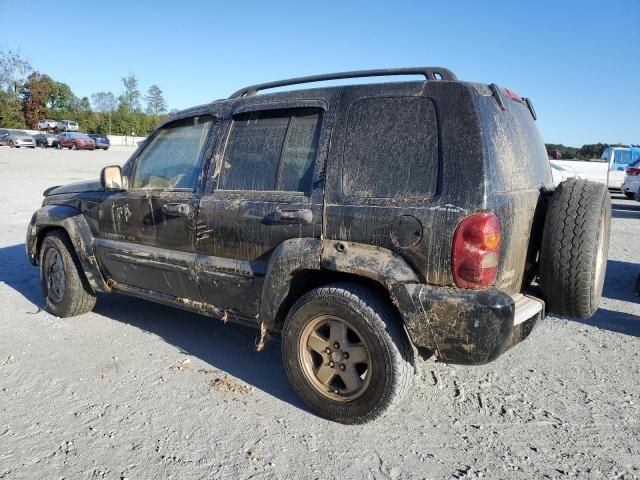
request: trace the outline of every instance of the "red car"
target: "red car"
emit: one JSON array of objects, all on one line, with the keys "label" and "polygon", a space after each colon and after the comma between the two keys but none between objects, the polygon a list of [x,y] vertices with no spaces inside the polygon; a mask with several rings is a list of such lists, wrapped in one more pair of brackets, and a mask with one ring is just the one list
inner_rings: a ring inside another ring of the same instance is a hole
[{"label": "red car", "polygon": [[90,150],[94,150],[96,145],[93,139],[84,134],[71,132],[67,132],[60,135],[58,139],[58,149],[68,148],[74,150],[83,149]]}]

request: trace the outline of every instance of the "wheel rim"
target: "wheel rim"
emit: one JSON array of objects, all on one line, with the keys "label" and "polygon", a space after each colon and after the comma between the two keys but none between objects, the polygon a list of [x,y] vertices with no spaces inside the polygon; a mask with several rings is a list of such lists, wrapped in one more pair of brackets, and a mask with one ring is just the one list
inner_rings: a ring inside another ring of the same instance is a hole
[{"label": "wheel rim", "polygon": [[47,252],[44,264],[44,275],[47,288],[47,292],[48,296],[53,302],[58,303],[63,299],[65,283],[65,277],[64,266],[61,255],[57,249],[51,247]]},{"label": "wheel rim", "polygon": [[605,238],[606,220],[604,214],[601,219],[597,250],[595,270],[595,276],[593,297],[597,297],[602,290],[604,282],[604,277],[605,265],[607,260],[605,255],[606,243]]},{"label": "wheel rim", "polygon": [[359,333],[354,327],[338,317],[326,315],[322,315],[310,321],[304,328],[299,341],[299,361],[306,378],[318,393],[334,401],[343,402],[351,401],[362,395],[366,390],[370,382],[371,374],[371,358],[368,347]]}]

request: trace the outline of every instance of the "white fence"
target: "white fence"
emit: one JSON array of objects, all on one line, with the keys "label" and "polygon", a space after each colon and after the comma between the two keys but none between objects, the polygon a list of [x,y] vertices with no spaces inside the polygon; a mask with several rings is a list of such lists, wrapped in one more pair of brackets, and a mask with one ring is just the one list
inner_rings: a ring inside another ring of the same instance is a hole
[{"label": "white fence", "polygon": [[[135,136],[125,136],[111,135],[107,135],[112,146],[126,146],[137,147],[139,142],[143,141],[147,137]],[[40,133],[45,133],[37,130],[26,130],[29,134],[34,135]]]}]

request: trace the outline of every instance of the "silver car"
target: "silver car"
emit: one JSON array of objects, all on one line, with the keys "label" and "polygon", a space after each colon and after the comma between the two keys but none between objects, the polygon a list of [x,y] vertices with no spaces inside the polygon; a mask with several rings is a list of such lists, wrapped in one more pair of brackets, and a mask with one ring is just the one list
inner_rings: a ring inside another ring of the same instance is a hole
[{"label": "silver car", "polygon": [[36,143],[34,139],[30,134],[25,131],[17,130],[4,130],[0,132],[0,145],[3,145],[16,148],[23,147],[36,148]]},{"label": "silver car", "polygon": [[54,120],[48,119],[41,119],[38,123],[38,129],[41,130],[52,130],[57,128],[58,126],[58,122]]},{"label": "silver car", "polygon": [[75,121],[65,120],[61,120],[63,121],[58,122],[57,127],[58,131],[65,132],[77,132],[79,129],[78,123]]}]

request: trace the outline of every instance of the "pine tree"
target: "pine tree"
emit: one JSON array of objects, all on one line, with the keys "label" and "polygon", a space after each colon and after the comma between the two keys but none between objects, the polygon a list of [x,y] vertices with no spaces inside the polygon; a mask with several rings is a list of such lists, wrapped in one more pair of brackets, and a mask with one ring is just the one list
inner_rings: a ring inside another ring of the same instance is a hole
[{"label": "pine tree", "polygon": [[165,99],[163,98],[162,91],[158,86],[154,84],[149,88],[145,99],[147,102],[147,111],[157,116],[167,111],[167,105]]}]

